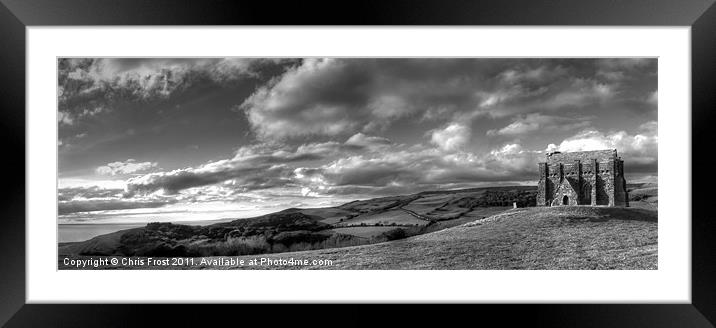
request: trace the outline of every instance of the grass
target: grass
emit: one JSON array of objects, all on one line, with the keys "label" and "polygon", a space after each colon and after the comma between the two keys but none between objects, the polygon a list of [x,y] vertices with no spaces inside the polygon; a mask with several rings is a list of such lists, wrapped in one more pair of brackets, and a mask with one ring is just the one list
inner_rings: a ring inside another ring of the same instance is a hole
[{"label": "grass", "polygon": [[427,223],[427,221],[418,219],[404,211],[399,209],[373,214],[364,214],[343,222],[341,222],[340,226],[351,225],[355,225],[363,223],[367,225],[373,225],[378,224],[389,225],[394,223],[397,225],[423,225]]},{"label": "grass", "polygon": [[355,227],[337,228],[331,230],[337,233],[347,234],[359,237],[366,238],[370,238],[381,234],[388,231],[397,228],[393,226],[367,226],[363,227],[359,226]]},{"label": "grass", "polygon": [[416,212],[416,213],[424,215],[436,208],[440,206],[453,198],[453,195],[449,194],[440,194],[436,195],[424,196],[423,197],[412,202],[404,207],[409,210]]},{"label": "grass", "polygon": [[364,213],[372,211],[379,210],[392,205],[398,201],[404,200],[407,196],[393,196],[389,197],[376,198],[367,200],[357,201],[352,202],[339,206],[338,208],[349,211],[356,212],[360,212]]},{"label": "grass", "polygon": [[313,208],[309,209],[301,209],[300,212],[309,215],[317,216],[324,218],[320,222],[328,224],[333,224],[337,223],[341,219],[346,217],[352,213],[352,212],[344,210],[337,208]]},{"label": "grass", "polygon": [[630,203],[630,207],[640,208],[645,209],[657,210],[658,206],[658,187],[649,184],[645,186],[641,186],[637,188],[630,188],[628,192]]},{"label": "grass", "polygon": [[472,220],[488,217],[508,210],[512,209],[511,205],[510,207],[479,207],[475,208],[469,212],[468,212],[463,216],[467,217],[474,219]]},{"label": "grass", "polygon": [[561,207],[557,208],[530,208],[513,210],[464,225],[402,240],[372,245],[303,253],[291,255],[330,259],[334,262],[332,269],[591,269],[595,270],[614,269],[657,269],[657,218],[655,212],[636,209],[578,207]]},{"label": "grass", "polygon": [[[262,255],[260,257],[279,259],[289,258],[331,260],[332,266],[311,266],[289,267],[293,269],[476,269],[480,270],[499,269],[586,269],[595,270],[618,269],[647,270],[657,269],[657,213],[653,211],[629,208],[587,207],[554,207],[550,208],[524,208],[516,209],[458,226],[401,240],[369,245],[309,251]],[[245,269],[250,267],[209,267],[204,269]],[[253,267],[259,269],[284,269],[288,267]],[[239,258],[249,260],[257,256],[245,256]]]}]

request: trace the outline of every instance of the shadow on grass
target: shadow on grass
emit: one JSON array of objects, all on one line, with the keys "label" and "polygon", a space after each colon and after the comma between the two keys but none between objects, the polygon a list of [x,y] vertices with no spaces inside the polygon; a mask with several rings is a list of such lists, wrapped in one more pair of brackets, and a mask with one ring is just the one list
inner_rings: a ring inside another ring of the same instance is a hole
[{"label": "shadow on grass", "polygon": [[560,218],[576,222],[582,221],[593,222],[606,222],[611,220],[632,221],[654,222],[658,222],[658,215],[657,211],[637,208],[605,207],[571,206],[569,207],[562,207],[562,213],[560,213]]}]

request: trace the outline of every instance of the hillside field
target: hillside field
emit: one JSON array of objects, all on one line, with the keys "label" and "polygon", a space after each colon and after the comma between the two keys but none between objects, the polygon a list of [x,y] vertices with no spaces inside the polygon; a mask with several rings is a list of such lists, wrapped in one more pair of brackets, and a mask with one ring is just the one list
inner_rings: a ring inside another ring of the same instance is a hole
[{"label": "hillside field", "polygon": [[233,220],[200,226],[160,222],[149,223],[145,226],[98,236],[86,241],[58,244],[58,255],[99,256],[126,256],[191,257],[251,255],[344,247],[378,243],[426,233],[462,224],[471,220],[479,219],[507,209],[514,203],[534,206],[536,188],[527,186],[513,186],[425,192],[409,195],[384,197],[350,202],[337,207],[323,208],[292,208],[259,217]]},{"label": "hillside field", "polygon": [[[620,269],[639,270],[656,270],[658,261],[657,212],[643,209],[575,206],[571,207],[527,208],[511,209],[498,214],[461,225],[404,239],[369,245],[286,253],[234,257],[248,261],[255,258],[280,259],[299,259],[328,261],[331,265],[287,266],[196,266],[191,269],[417,269],[476,269],[480,270],[499,269],[577,269],[600,270]],[[187,267],[162,267],[166,269],[186,269]],[[111,267],[118,270],[124,267]]]}]

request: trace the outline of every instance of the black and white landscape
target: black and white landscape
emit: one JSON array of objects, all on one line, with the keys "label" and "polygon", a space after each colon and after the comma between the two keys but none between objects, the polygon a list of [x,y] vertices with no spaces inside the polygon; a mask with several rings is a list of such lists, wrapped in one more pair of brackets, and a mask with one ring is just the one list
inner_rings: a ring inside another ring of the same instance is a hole
[{"label": "black and white landscape", "polygon": [[[66,58],[58,59],[58,227],[59,269],[602,269],[657,269],[657,58]],[[538,167],[548,153],[616,149],[623,162],[630,207],[580,206],[536,207]],[[249,265],[254,258],[279,264]],[[285,264],[287,258],[308,263]]]}]

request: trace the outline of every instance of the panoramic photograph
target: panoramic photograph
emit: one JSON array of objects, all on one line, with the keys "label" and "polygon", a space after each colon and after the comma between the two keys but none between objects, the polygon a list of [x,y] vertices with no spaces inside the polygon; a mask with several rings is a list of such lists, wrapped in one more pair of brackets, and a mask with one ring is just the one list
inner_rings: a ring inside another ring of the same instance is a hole
[{"label": "panoramic photograph", "polygon": [[303,270],[658,270],[658,58],[233,58],[72,58],[57,58],[57,249],[59,270]]}]

